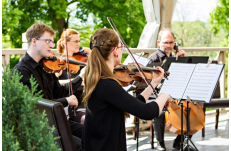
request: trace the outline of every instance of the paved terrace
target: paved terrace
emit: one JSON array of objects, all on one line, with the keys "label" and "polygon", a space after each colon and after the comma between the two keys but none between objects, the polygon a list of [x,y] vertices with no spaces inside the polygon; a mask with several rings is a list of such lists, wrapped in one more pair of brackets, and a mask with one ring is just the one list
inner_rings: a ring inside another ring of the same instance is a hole
[{"label": "paved terrace", "polygon": [[[203,139],[201,130],[197,132],[197,133],[193,135],[192,140],[195,145],[199,151],[228,151],[229,149],[229,110],[227,107],[226,109],[222,109],[220,112],[219,118],[218,129],[215,129],[215,111],[212,111],[206,112],[205,123],[205,136]],[[141,130],[139,134],[139,146],[138,150],[141,151],[155,151],[157,146],[156,139],[154,141],[154,145],[155,149],[151,149],[150,140],[150,134],[149,130]],[[166,132],[165,130],[165,140],[166,150],[169,151],[178,151],[172,147],[173,141],[177,135],[172,133],[167,130]],[[127,147],[128,151],[136,151],[136,140],[133,140],[133,137],[131,133],[127,133]],[[149,124],[149,120],[146,125],[147,128]]]}]

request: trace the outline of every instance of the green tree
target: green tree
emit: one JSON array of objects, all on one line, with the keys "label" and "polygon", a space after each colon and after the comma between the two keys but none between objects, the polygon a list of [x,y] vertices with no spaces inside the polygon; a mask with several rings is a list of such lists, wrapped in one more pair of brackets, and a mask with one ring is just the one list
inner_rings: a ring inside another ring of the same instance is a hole
[{"label": "green tree", "polygon": [[229,34],[229,0],[219,0],[218,3],[218,4],[214,10],[210,13],[210,19],[211,28],[215,36],[222,28],[225,31],[226,35],[223,45],[226,46],[228,46],[229,40],[228,42]]},{"label": "green tree", "polygon": [[[180,43],[182,45],[179,47],[220,47],[222,46],[220,40],[225,38],[225,32],[222,30],[215,36],[211,30],[210,29],[210,24],[200,21],[174,21],[176,22],[172,22],[172,26],[176,39],[176,41]],[[212,59],[213,59],[217,56],[218,52],[188,52],[187,54],[191,56],[208,56]]]},{"label": "green tree", "polygon": [[34,1],[32,0],[19,0],[21,1],[15,0],[4,0],[3,5],[3,27],[4,27],[3,31],[3,35],[7,35],[6,34],[10,36],[11,43],[13,48],[21,48],[22,44],[22,33],[26,32],[27,28],[39,20],[45,20],[47,19],[46,12],[46,7],[44,7],[43,0]]},{"label": "green tree", "polygon": [[[227,47],[229,44],[229,0],[219,0],[218,3],[217,7],[210,13],[210,22],[212,30],[215,36],[216,35],[217,35],[223,30],[225,33],[226,34],[225,39],[223,37],[221,40],[221,45]],[[226,75],[226,79],[228,82],[228,52],[226,52],[226,63],[225,69]],[[226,85],[226,98],[227,96],[227,83]]]},{"label": "green tree", "polygon": [[93,35],[94,31],[94,25],[88,24],[90,25],[86,24],[82,24],[84,25],[73,25],[69,27],[72,29],[74,29],[80,32],[80,41],[81,41],[80,43],[82,47],[89,47],[90,43],[90,37]]},{"label": "green tree", "polygon": [[105,27],[110,28],[112,28],[111,27],[107,20],[107,17],[111,17],[128,46],[133,47],[137,47],[139,40],[139,38],[146,23],[144,13],[142,2],[141,0],[116,0],[118,1],[108,0],[102,2],[99,0],[79,0],[80,4],[79,2],[77,5],[80,10],[81,11],[77,11],[76,16],[77,18],[81,19],[82,22],[87,22],[89,15],[93,15],[93,21],[96,25],[94,30]]},{"label": "green tree", "polygon": [[39,94],[42,92],[36,93],[38,85],[32,76],[30,80],[31,86],[31,90],[26,86],[25,86],[19,81],[22,77],[16,70],[12,73],[8,70],[8,66],[4,68],[2,79],[2,140],[2,147],[3,151],[19,150],[32,151],[32,150],[41,151],[47,150],[51,151],[55,151],[59,150],[56,145],[54,141],[56,138],[53,137],[54,126],[48,131],[49,127],[47,118],[45,118],[45,110],[42,114],[37,110],[35,110],[35,104],[43,97]]},{"label": "green tree", "polygon": [[19,25],[19,20],[21,19],[21,15],[24,13],[18,8],[14,8],[9,2],[9,0],[3,0],[2,3],[2,34],[6,36],[7,37],[3,37],[3,40],[7,41],[7,38],[11,39],[12,43],[16,43],[13,41],[18,41],[18,38],[14,39],[12,39],[18,36],[12,36],[15,35],[15,30]]},{"label": "green tree", "polygon": [[[17,17],[16,24],[15,26],[7,26],[7,31],[11,31],[9,34],[12,43],[12,47],[16,47],[20,48],[22,43],[21,39],[21,34],[26,31],[26,29],[34,23],[38,21],[46,23],[54,29],[58,31],[55,41],[59,38],[64,28],[69,28],[69,20],[72,13],[76,14],[77,19],[79,19],[83,22],[87,22],[87,19],[90,14],[93,14],[94,23],[96,23],[95,30],[101,28],[105,26],[111,28],[108,22],[106,17],[112,17],[114,21],[122,35],[128,45],[132,47],[136,47],[138,43],[141,33],[145,24],[145,20],[143,8],[141,0],[133,0],[135,1],[127,0],[117,0],[119,1],[108,0],[103,2],[98,0],[40,0],[36,1],[32,0],[3,0],[8,5],[3,5],[3,14],[6,13],[8,8],[13,8],[10,10],[20,10],[21,14],[16,11],[11,12],[11,15],[6,16],[3,21],[9,20],[14,20],[14,17]],[[76,5],[76,9],[70,9],[70,6]],[[8,24],[3,23],[3,27]],[[6,31],[2,34],[5,35]]]}]

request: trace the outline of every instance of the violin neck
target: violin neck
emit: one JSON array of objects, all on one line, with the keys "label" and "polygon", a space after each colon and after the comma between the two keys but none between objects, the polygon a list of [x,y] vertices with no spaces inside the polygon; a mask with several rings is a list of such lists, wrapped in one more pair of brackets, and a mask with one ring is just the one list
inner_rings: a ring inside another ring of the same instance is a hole
[{"label": "violin neck", "polygon": [[[139,67],[144,71],[154,71],[159,72],[159,70],[155,69],[156,68],[146,67]],[[136,71],[139,69],[136,67],[134,67],[133,70]]]},{"label": "violin neck", "polygon": [[[153,71],[158,72],[160,71],[154,68],[148,67],[142,67],[140,68],[144,71]],[[122,66],[114,68],[115,71],[124,70],[128,70],[128,67],[126,66]],[[133,67],[132,70],[134,71],[138,71],[138,68],[137,67]]]},{"label": "violin neck", "polygon": [[79,54],[83,56],[88,56],[88,53],[86,52],[76,52],[78,53],[74,53],[73,56],[77,54]]},{"label": "violin neck", "polygon": [[85,67],[86,63],[85,63],[71,59],[68,60],[69,62],[70,63],[78,65],[84,65]]}]

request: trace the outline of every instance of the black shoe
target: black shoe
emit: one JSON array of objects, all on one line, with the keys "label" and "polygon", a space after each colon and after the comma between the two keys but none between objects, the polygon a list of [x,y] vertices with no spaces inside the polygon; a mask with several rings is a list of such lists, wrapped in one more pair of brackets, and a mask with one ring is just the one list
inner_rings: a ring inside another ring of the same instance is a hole
[{"label": "black shoe", "polygon": [[163,142],[158,142],[157,145],[157,150],[166,151],[165,143]]},{"label": "black shoe", "polygon": [[174,140],[173,144],[173,148],[175,148],[179,150],[180,150],[180,144],[181,142]]}]

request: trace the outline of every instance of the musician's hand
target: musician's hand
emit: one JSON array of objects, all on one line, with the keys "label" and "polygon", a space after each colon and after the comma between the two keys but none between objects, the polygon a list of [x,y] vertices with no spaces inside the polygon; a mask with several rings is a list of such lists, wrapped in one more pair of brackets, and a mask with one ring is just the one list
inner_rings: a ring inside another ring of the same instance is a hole
[{"label": "musician's hand", "polygon": [[84,80],[85,68],[87,67],[85,67],[81,69],[79,76]]},{"label": "musician's hand", "polygon": [[183,57],[187,56],[186,55],[186,52],[184,50],[180,49],[178,49],[178,56]]},{"label": "musician's hand", "polygon": [[167,109],[169,106],[169,102],[171,101],[171,97],[169,96],[168,100],[166,101],[165,106]]},{"label": "musician's hand", "polygon": [[57,78],[62,75],[63,71],[62,70],[59,72],[55,73],[55,74]]},{"label": "musician's hand", "polygon": [[160,84],[158,83],[163,79],[164,75],[164,69],[163,69],[160,67],[156,67],[156,69],[160,71],[159,73],[153,72],[152,83],[158,85],[156,84]]},{"label": "musician's hand", "polygon": [[68,103],[68,105],[70,105],[72,107],[76,108],[78,105],[78,101],[75,95],[72,95],[66,98]]}]

